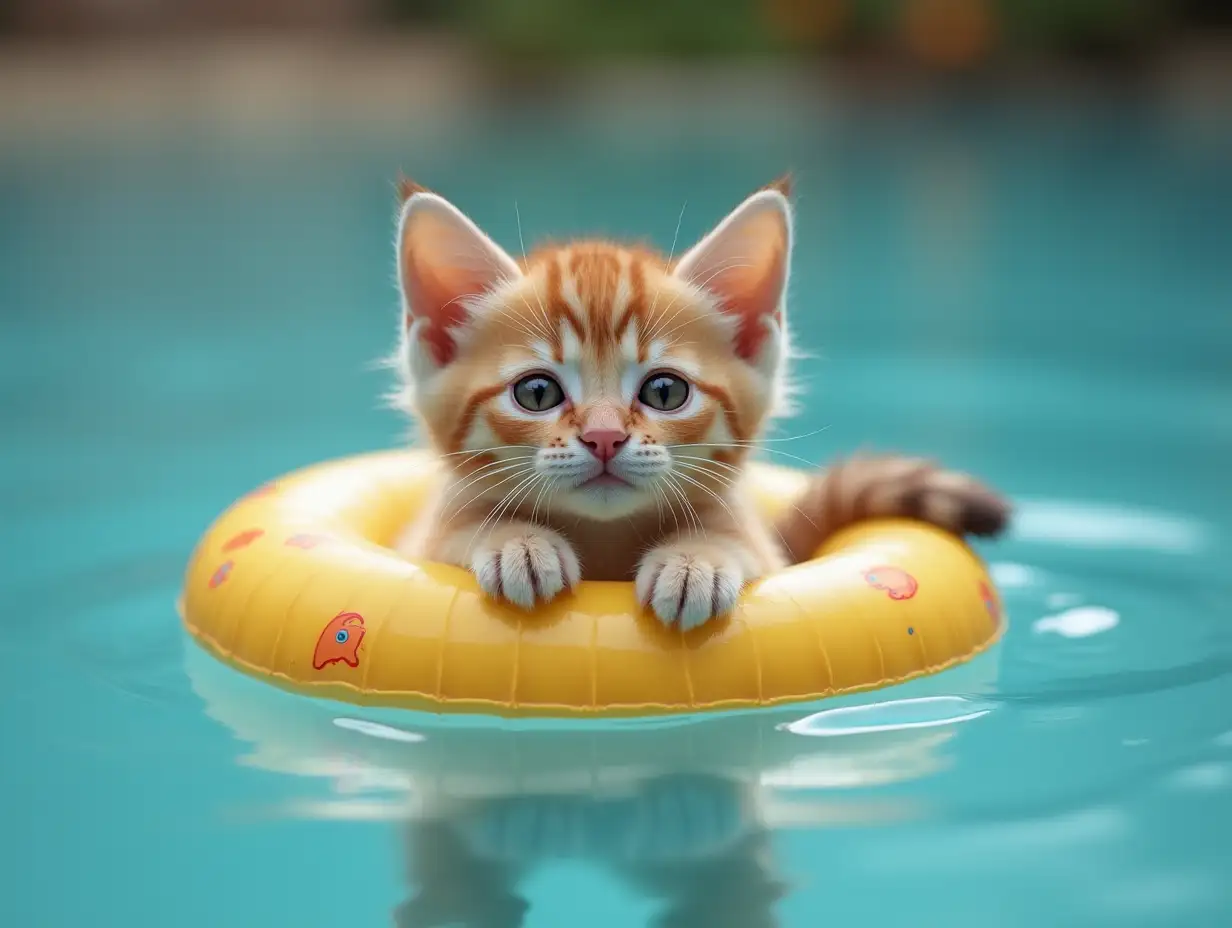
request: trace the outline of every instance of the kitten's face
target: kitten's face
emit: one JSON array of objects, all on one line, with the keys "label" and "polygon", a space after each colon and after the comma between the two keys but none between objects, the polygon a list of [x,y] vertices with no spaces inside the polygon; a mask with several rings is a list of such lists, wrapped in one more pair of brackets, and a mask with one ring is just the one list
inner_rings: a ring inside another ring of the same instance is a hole
[{"label": "kitten's face", "polygon": [[[790,238],[786,200],[779,191],[764,191],[749,200],[723,225],[673,266],[654,254],[605,243],[583,242],[541,252],[517,265],[443,201],[428,194],[413,195],[403,213],[400,268],[408,310],[404,354],[413,408],[446,461],[468,476],[458,502],[479,498],[604,520],[657,511],[686,525],[687,501],[704,500],[732,482],[779,389],[783,343],[781,304]],[[474,257],[459,268],[449,254]],[[416,200],[422,198],[426,215],[416,220]]]}]

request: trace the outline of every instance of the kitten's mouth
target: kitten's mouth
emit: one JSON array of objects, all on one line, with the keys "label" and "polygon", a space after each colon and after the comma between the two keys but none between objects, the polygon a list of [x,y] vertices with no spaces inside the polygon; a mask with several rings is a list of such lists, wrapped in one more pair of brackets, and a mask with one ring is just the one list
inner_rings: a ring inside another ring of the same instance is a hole
[{"label": "kitten's mouth", "polygon": [[609,471],[605,471],[582,482],[577,489],[634,488],[630,482]]}]

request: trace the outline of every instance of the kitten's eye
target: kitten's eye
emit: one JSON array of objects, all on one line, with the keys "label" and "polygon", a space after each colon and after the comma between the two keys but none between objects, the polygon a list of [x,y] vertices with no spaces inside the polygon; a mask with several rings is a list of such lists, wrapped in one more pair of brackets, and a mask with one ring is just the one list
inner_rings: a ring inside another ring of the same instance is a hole
[{"label": "kitten's eye", "polygon": [[689,395],[689,386],[686,381],[672,374],[654,374],[644,382],[639,393],[639,400],[647,406],[660,411],[674,411],[684,405]]},{"label": "kitten's eye", "polygon": [[563,390],[557,381],[543,374],[535,374],[523,378],[514,385],[513,394],[517,403],[526,410],[533,412],[543,412],[560,405],[564,399]]}]

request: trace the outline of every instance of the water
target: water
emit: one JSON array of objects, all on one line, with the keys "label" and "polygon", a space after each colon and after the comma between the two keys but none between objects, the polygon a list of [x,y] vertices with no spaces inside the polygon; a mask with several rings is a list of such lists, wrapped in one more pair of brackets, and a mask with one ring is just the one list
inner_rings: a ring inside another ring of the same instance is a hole
[{"label": "water", "polygon": [[[1056,110],[876,113],[853,107],[736,139],[668,132],[660,145],[567,125],[514,134],[507,126],[357,138],[187,139],[8,150],[0,161],[0,489],[3,519],[0,721],[8,925],[492,925],[812,926],[822,921],[885,925],[1225,925],[1232,921],[1232,584],[1226,567],[1232,523],[1232,272],[1227,261],[1232,195],[1228,132],[1163,109],[1103,104]],[[1003,588],[1012,627],[989,659],[916,687],[772,714],[589,728],[375,714],[296,699],[222,670],[186,643],[172,607],[194,538],[232,498],[283,470],[399,441],[404,426],[376,401],[389,382],[367,363],[387,351],[395,327],[388,176],[402,164],[455,199],[504,243],[516,244],[515,197],[528,236],[586,230],[650,234],[665,247],[687,196],[681,239],[693,238],[749,189],[793,165],[803,180],[793,310],[812,401],[784,434],[827,430],[790,446],[811,459],[863,445],[921,451],[981,474],[1013,495],[1021,511],[1013,537],[982,548]]]}]

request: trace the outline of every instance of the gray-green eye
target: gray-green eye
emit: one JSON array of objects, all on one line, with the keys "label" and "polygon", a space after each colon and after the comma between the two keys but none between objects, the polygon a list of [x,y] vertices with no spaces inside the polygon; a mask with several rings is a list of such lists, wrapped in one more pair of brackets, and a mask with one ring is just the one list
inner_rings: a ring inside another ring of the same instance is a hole
[{"label": "gray-green eye", "polygon": [[653,409],[668,412],[676,410],[683,406],[689,395],[689,384],[684,380],[671,374],[662,373],[652,375],[643,384],[639,393],[639,401]]},{"label": "gray-green eye", "polygon": [[513,396],[518,405],[531,412],[544,412],[560,405],[564,400],[563,390],[556,380],[544,374],[532,374],[518,381],[513,388]]}]

